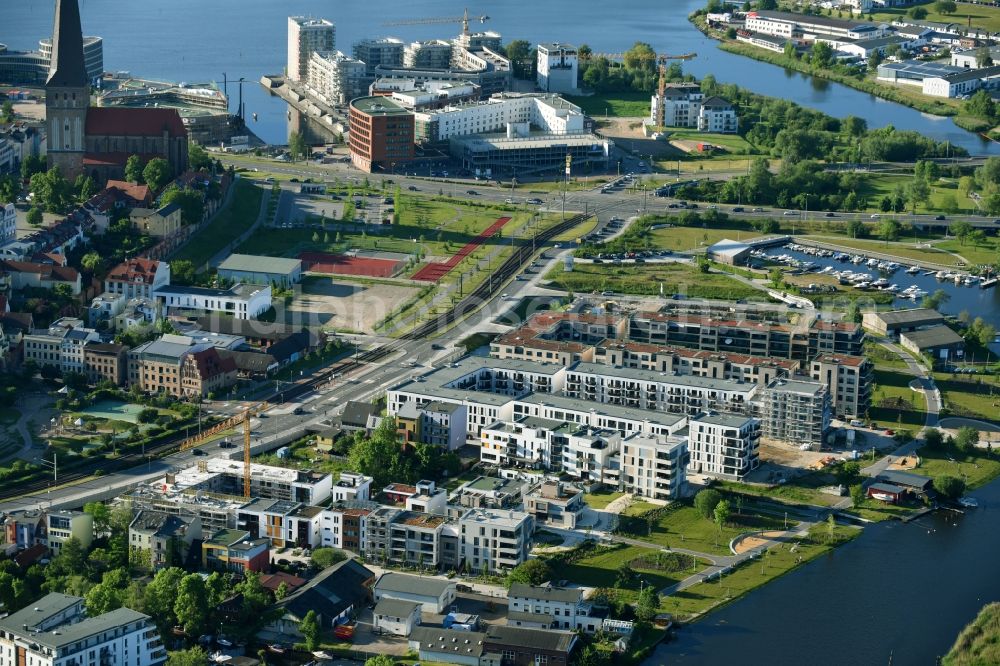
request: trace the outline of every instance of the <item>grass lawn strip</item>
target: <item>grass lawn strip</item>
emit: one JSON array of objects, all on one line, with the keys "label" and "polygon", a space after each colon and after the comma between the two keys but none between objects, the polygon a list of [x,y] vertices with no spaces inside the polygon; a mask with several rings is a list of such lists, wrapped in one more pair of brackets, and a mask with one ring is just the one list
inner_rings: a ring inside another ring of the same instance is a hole
[{"label": "grass lawn strip", "polygon": [[261,188],[248,181],[242,179],[235,181],[231,202],[217,214],[213,220],[189,239],[186,245],[174,255],[173,260],[189,260],[197,267],[202,266],[231,242],[242,234],[254,224],[258,217],[264,192]]}]

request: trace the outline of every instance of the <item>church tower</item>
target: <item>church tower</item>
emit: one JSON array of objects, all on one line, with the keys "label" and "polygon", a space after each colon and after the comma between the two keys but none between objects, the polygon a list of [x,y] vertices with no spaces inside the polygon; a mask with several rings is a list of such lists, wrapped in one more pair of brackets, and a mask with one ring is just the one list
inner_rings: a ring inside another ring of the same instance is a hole
[{"label": "church tower", "polygon": [[46,85],[47,149],[49,166],[59,166],[64,176],[71,181],[83,171],[83,158],[85,150],[85,128],[89,102],[90,88],[84,61],[82,28],[77,0],[56,0],[51,59]]}]

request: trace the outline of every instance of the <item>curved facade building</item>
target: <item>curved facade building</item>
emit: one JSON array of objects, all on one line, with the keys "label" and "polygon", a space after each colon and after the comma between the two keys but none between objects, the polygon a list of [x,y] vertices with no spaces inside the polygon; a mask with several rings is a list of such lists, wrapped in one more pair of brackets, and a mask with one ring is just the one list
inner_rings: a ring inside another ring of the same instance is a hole
[{"label": "curved facade building", "polygon": [[[15,51],[8,49],[6,45],[0,43],[0,83],[12,85],[41,86],[45,84],[49,69],[52,52],[52,41],[48,37],[39,41],[39,51]],[[103,38],[94,36],[83,37],[84,59],[87,76],[91,84],[100,79],[104,71],[103,56]]]},{"label": "curved facade building", "polygon": [[[88,78],[92,83],[101,77],[104,71],[103,50],[103,38],[95,36],[85,36],[83,40],[84,58],[85,66]],[[51,39],[46,38],[39,41],[39,53],[44,58],[46,70],[51,59],[52,47]]]}]

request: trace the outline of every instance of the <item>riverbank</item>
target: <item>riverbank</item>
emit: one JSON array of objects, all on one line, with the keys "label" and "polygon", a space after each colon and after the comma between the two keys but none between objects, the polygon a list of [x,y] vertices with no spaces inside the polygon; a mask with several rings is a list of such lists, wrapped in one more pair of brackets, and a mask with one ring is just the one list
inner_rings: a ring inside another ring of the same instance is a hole
[{"label": "riverbank", "polygon": [[782,53],[768,51],[752,45],[729,39],[722,33],[707,26],[704,18],[696,13],[689,16],[690,22],[706,36],[719,42],[721,50],[771,64],[817,78],[841,84],[888,101],[900,104],[921,112],[944,117],[951,117],[957,126],[969,131],[979,133],[990,129],[980,119],[962,114],[962,106],[959,100],[942,100],[930,99],[916,92],[875,82],[867,79],[861,79],[825,68],[815,67],[797,58],[791,58]]}]

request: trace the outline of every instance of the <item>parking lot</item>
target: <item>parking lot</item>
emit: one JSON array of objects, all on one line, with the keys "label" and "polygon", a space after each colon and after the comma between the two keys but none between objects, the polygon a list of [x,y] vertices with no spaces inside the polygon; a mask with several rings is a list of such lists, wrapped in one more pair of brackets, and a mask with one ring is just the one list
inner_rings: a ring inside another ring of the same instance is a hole
[{"label": "parking lot", "polygon": [[416,287],[403,284],[358,284],[336,279],[312,276],[302,282],[288,306],[278,311],[279,320],[294,326],[318,326],[347,329],[369,333],[374,333],[374,326],[390,312],[408,300],[420,290]]}]

